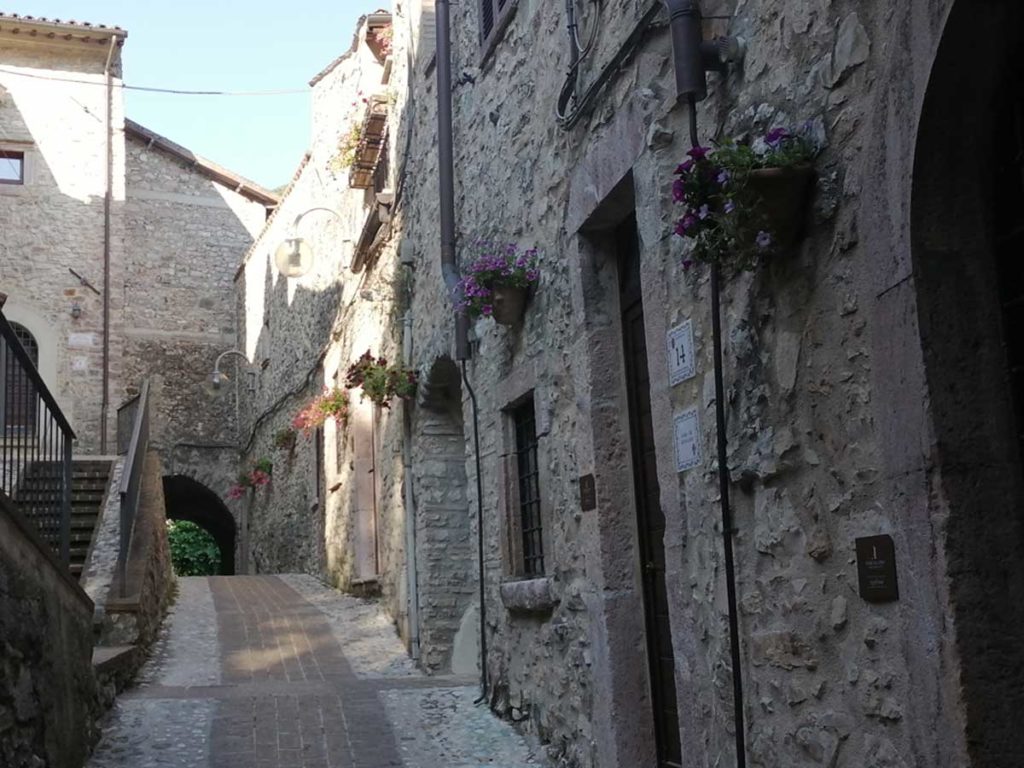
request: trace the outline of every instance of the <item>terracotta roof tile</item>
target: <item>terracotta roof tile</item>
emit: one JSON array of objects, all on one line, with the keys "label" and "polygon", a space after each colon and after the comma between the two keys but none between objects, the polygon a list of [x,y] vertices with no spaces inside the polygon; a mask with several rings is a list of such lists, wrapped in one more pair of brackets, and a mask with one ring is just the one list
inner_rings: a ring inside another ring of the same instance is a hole
[{"label": "terracotta roof tile", "polygon": [[129,119],[125,119],[125,132],[151,147],[155,147],[177,158],[204,175],[244,196],[269,208],[277,206],[281,200],[280,196],[256,183],[192,152],[186,148],[155,132]]},{"label": "terracotta roof tile", "polygon": [[116,34],[117,33],[127,34],[127,31],[117,26],[111,26],[71,20],[49,19],[49,18],[26,15],[7,13],[0,11],[0,19],[17,20],[34,23],[69,26],[86,29],[108,30]]}]

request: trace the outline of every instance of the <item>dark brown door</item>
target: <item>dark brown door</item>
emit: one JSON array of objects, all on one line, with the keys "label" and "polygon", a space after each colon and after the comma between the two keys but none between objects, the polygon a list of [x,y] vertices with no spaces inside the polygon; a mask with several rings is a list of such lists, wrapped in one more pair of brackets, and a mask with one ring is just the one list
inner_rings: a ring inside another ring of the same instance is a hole
[{"label": "dark brown door", "polygon": [[656,469],[647,354],[639,264],[639,243],[635,219],[631,216],[617,231],[620,295],[634,484],[640,544],[648,660],[650,668],[651,696],[656,735],[659,768],[682,765],[675,686],[674,659],[665,576],[665,552],[664,547],[665,519],[660,503],[660,492]]},{"label": "dark brown door", "polygon": [[1019,450],[1018,460],[1024,456],[1024,331],[1024,260],[1022,254],[1024,247],[1024,99],[1019,95],[1024,87],[1024,72],[1019,72],[1010,82],[1016,81],[1018,85],[1007,92],[1018,94],[1017,98],[1006,102],[997,122],[995,146],[1001,148],[996,170],[993,218],[996,269],[1002,318],[1003,342],[1007,357],[1007,375],[1010,386]]}]

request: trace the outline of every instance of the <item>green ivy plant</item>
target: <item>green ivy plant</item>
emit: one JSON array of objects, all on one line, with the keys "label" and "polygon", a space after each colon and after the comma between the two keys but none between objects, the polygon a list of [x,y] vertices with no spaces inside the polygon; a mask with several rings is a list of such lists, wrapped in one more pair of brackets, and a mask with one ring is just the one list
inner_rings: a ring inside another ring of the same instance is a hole
[{"label": "green ivy plant", "polygon": [[220,571],[220,551],[212,536],[204,529],[192,522],[181,520],[167,520],[167,530],[171,560],[175,574],[179,576],[200,576],[217,575]]}]

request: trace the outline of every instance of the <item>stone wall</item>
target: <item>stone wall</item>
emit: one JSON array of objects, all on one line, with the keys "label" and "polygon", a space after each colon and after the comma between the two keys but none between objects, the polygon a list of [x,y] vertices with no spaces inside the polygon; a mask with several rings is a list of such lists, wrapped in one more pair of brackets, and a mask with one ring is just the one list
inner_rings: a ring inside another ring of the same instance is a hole
[{"label": "stone wall", "polygon": [[[153,377],[155,400],[154,441],[166,454],[197,445],[215,451],[236,440],[236,404],[232,398],[214,396],[205,385],[218,354],[232,347],[236,338],[233,278],[239,259],[266,221],[266,201],[247,193],[255,184],[237,190],[211,178],[202,159],[180,157],[126,130],[121,88],[115,87],[112,112],[113,176],[110,240],[110,370],[107,432],[112,454],[117,406],[137,391],[143,378]],[[26,150],[26,184],[0,186],[0,219],[5,236],[0,244],[0,290],[10,295],[4,314],[32,331],[40,345],[40,369],[79,436],[79,452],[99,452],[103,388],[104,200],[107,156],[106,101],[103,72],[107,49],[96,51],[82,43],[54,46],[41,37],[5,46],[0,60],[8,71],[0,75],[0,144]],[[79,273],[95,290],[83,285],[68,269]],[[217,478],[217,485],[227,487],[229,476]],[[119,76],[120,48],[113,59]],[[234,375],[235,359],[224,368]]]},{"label": "stone wall", "polygon": [[[659,487],[667,525],[665,543],[680,733],[686,766],[732,761],[732,695],[716,466],[708,270],[682,270],[683,243],[670,234],[678,211],[671,201],[672,171],[688,149],[686,109],[674,104],[670,39],[663,18],[655,23],[576,128],[564,133],[550,119],[568,62],[562,6],[522,0],[494,53],[481,60],[476,3],[453,4],[456,200],[460,252],[480,236],[540,247],[543,277],[519,330],[478,321],[469,377],[479,396],[490,674],[497,708],[528,719],[565,766],[629,766],[653,759],[653,747],[619,322],[615,257],[607,231],[634,210],[637,219]],[[928,489],[934,466],[910,262],[907,215],[917,114],[950,2],[850,7],[764,1],[753,3],[706,2],[705,15],[737,14],[715,28],[747,39],[745,66],[726,77],[710,76],[711,96],[699,108],[701,142],[808,122],[823,146],[809,236],[800,250],[752,273],[729,277],[724,290],[725,362],[746,719],[751,762],[756,765],[960,766],[967,758],[941,525],[950,511]],[[438,263],[434,85],[418,61],[410,73],[399,66],[395,82],[411,79],[416,102],[402,101],[404,130],[413,131],[406,198],[397,227],[416,263],[412,305],[415,363],[423,370],[452,352],[452,324]],[[506,540],[504,409],[531,389],[538,404],[549,559],[550,614],[524,615],[505,607],[499,585],[514,578]],[[880,532],[895,537],[902,599],[890,604],[866,604],[857,594],[853,539]],[[624,0],[587,7],[585,30],[599,7],[598,42],[579,73],[582,93],[651,6]],[[704,462],[686,473],[675,472],[672,416],[691,405],[700,413]],[[698,375],[669,387],[665,332],[688,318],[694,322]],[[597,481],[597,510],[581,512],[578,479],[593,472]],[[429,461],[414,465],[417,495],[434,480]],[[475,469],[467,462],[466,499],[475,507]],[[463,424],[473,423],[465,392]],[[416,434],[417,445],[430,446],[430,435]]]},{"label": "stone wall", "polygon": [[0,764],[14,767],[46,765],[55,768],[80,768],[99,734],[94,722],[99,713],[99,701],[92,669],[92,603],[26,523],[19,524],[19,514],[0,500],[0,645]]},{"label": "stone wall", "polygon": [[[356,391],[350,392],[352,415],[347,425],[328,420],[321,431],[298,435],[293,449],[274,449],[274,434],[287,427],[301,408],[326,387],[344,386],[347,368],[367,349],[394,362],[401,358],[401,315],[394,302],[399,275],[395,245],[386,238],[357,272],[351,268],[360,236],[375,200],[373,190],[349,188],[347,170],[336,163],[339,141],[365,113],[364,98],[385,93],[384,68],[365,43],[366,25],[361,22],[354,46],[314,80],[312,146],[278,209],[246,257],[237,279],[240,345],[258,370],[255,392],[239,392],[244,466],[264,456],[275,462],[271,487],[252,491],[241,502],[249,522],[249,548],[253,569],[262,572],[300,571],[314,574],[340,587],[381,592],[392,614],[403,627],[406,607],[402,554],[404,550],[402,408],[397,402],[392,409],[376,409]],[[274,267],[273,254],[302,215],[297,231],[315,253],[312,272],[298,279],[283,278]],[[312,210],[321,206],[337,213]]]},{"label": "stone wall", "polygon": [[124,377],[128,394],[146,378],[151,380],[152,443],[160,451],[167,473],[187,476],[202,482],[219,495],[225,494],[237,472],[238,404],[234,389],[247,386],[247,367],[231,355],[221,365],[231,384],[218,392],[209,387],[209,378],[219,355],[236,346],[236,323],[233,279],[240,254],[249,248],[267,219],[265,205],[214,180],[193,165],[133,135],[127,140],[126,273],[123,287]]},{"label": "stone wall", "polygon": [[[0,145],[26,153],[26,179],[24,185],[0,185],[0,290],[10,296],[4,312],[8,319],[26,326],[40,344],[40,371],[79,436],[79,448],[87,453],[99,450],[103,377],[104,201],[106,189],[107,137],[106,121],[107,93],[103,72],[107,48],[82,44],[54,45],[33,37],[30,42],[5,42],[0,59],[6,71],[0,74]],[[116,393],[121,392],[121,285],[124,273],[124,242],[125,156],[121,88],[114,88],[112,118],[113,177],[110,244],[111,306],[110,385],[112,415]],[[120,83],[120,51],[115,51],[115,85]],[[73,269],[96,289],[85,287],[68,269]],[[76,303],[81,315],[71,316]]]}]

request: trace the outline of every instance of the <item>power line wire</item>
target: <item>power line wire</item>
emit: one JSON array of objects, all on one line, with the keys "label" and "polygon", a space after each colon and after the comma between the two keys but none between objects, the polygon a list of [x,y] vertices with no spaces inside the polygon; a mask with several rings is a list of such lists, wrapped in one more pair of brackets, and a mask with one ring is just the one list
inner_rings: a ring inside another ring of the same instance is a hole
[{"label": "power line wire", "polygon": [[[244,91],[206,90],[192,90],[129,85],[115,82],[115,86],[126,90],[176,95],[199,96],[269,96],[303,94],[309,94],[309,88]],[[106,83],[101,81],[43,75],[0,67],[0,73],[43,80],[101,86],[106,87]]]}]

